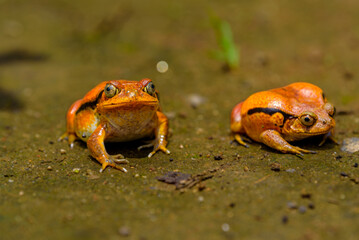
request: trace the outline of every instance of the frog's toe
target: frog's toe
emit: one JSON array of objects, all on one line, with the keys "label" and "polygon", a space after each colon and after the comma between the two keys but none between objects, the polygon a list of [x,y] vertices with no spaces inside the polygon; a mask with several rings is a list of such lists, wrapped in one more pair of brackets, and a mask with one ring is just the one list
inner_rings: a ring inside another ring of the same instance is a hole
[{"label": "frog's toe", "polygon": [[100,172],[103,172],[106,168],[108,166],[112,167],[121,171],[127,173],[127,169],[123,167],[118,165],[119,164],[125,164],[129,163],[128,160],[124,159],[117,159],[115,160],[109,159],[107,160],[102,163],[102,168],[101,166]]},{"label": "frog's toe", "polygon": [[243,146],[247,148],[249,148],[249,145],[244,142],[242,137],[238,134],[235,134],[234,137],[237,142]]},{"label": "frog's toe", "polygon": [[154,147],[153,146],[155,145],[153,143],[149,143],[149,144],[142,145],[137,148],[138,150],[139,151],[144,148]]},{"label": "frog's toe", "polygon": [[114,159],[113,161],[117,164],[129,164],[129,161],[126,159]]},{"label": "frog's toe", "polygon": [[117,154],[115,155],[111,155],[111,158],[116,159],[125,159],[125,157],[121,154]]},{"label": "frog's toe", "polygon": [[66,131],[65,133],[58,138],[58,140],[59,142],[65,140],[69,139],[68,138],[68,135]]},{"label": "frog's toe", "polygon": [[294,147],[293,152],[294,154],[301,158],[303,158],[304,154],[316,154],[317,152],[315,151],[303,149],[298,147]]},{"label": "frog's toe", "polygon": [[149,152],[148,158],[151,158],[156,152],[160,150],[161,151],[167,154],[170,154],[170,151],[164,146],[159,146],[150,153]]}]

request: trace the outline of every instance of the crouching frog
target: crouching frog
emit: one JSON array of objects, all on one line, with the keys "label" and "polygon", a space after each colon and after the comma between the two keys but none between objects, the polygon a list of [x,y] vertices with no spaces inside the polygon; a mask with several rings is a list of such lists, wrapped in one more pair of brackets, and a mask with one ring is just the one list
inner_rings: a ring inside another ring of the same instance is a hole
[{"label": "crouching frog", "polygon": [[240,135],[244,134],[249,136],[252,140],[263,143],[268,146],[284,153],[289,153],[301,156],[305,153],[315,153],[314,151],[306,150],[292,145],[287,142],[301,140],[313,136],[320,135],[324,136],[323,140],[320,145],[322,145],[328,137],[334,141],[333,136],[335,124],[333,117],[335,113],[335,109],[333,105],[329,103],[320,88],[310,83],[298,82],[284,87],[256,93],[234,107],[231,116],[231,130],[236,140],[242,145],[247,146]]},{"label": "crouching frog", "polygon": [[81,99],[74,102],[68,111],[67,116],[67,128],[66,133],[61,136],[59,140],[67,139],[72,149],[75,140],[79,139],[87,143],[87,146],[92,156],[102,164],[101,172],[108,166],[127,172],[128,171],[119,164],[129,163],[121,154],[109,156],[105,148],[104,142],[123,142],[150,137],[154,137],[153,143],[139,147],[154,147],[152,152],[147,156],[150,158],[159,150],[169,154],[170,152],[166,147],[167,143],[168,127],[168,118],[162,113],[159,102],[158,92],[150,79],[144,79],[140,81],[117,80],[102,82],[90,91]]}]

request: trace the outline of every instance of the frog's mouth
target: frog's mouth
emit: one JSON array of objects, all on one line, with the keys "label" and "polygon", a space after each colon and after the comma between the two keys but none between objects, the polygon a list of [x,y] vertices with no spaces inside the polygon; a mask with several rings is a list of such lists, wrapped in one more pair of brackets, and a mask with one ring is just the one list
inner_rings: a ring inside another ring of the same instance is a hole
[{"label": "frog's mouth", "polygon": [[110,103],[102,105],[102,108],[105,109],[133,109],[143,107],[154,107],[158,106],[158,101],[124,101],[126,102],[116,103]]}]

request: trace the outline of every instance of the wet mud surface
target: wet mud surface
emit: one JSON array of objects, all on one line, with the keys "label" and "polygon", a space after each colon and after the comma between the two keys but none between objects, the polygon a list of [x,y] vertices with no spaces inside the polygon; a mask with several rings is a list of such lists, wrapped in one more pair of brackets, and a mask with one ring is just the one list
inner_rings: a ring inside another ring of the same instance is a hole
[{"label": "wet mud surface", "polygon": [[[359,33],[358,2],[350,0],[338,1],[165,1],[90,1],[0,0],[0,239],[275,239],[357,239],[359,235],[359,152],[341,152],[343,139],[359,137],[359,83],[358,79]],[[169,155],[158,153],[150,159],[146,157],[151,149],[136,150],[141,143],[108,144],[109,153],[122,153],[129,161],[127,174],[110,168],[99,174],[100,164],[91,158],[85,144],[78,141],[72,150],[65,142],[57,142],[57,138],[65,131],[65,117],[68,107],[101,81],[112,79],[138,80],[151,77],[160,93],[162,108],[170,119]],[[252,93],[289,84],[298,81],[306,81],[320,86],[338,111],[336,133],[339,146],[329,141],[319,148],[320,138],[302,141],[294,144],[318,152],[300,158],[279,153],[261,144],[251,142],[248,149],[232,142],[229,130],[229,116],[233,107]],[[240,66],[232,72],[224,72],[222,62],[212,57],[211,52],[219,49],[209,17],[213,12],[230,24],[237,47],[240,51]],[[170,66],[166,73],[156,71],[156,64],[163,59]]]}]

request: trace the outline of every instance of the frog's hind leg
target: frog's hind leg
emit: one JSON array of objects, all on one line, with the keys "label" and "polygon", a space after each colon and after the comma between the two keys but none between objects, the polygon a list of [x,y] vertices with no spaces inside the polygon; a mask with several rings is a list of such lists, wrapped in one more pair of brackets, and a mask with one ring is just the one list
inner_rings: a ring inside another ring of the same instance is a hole
[{"label": "frog's hind leg", "polygon": [[231,130],[235,140],[240,144],[246,147],[250,147],[245,143],[241,135],[241,134],[245,134],[245,130],[244,129],[241,120],[242,120],[241,113],[240,115],[243,102],[242,102],[237,105],[234,108],[231,114]]},{"label": "frog's hind leg", "polygon": [[57,140],[59,141],[63,141],[61,140],[67,139],[69,144],[71,148],[73,148],[74,142],[77,138],[77,136],[75,130],[75,118],[77,110],[80,108],[82,100],[81,99],[72,104],[67,113],[67,118],[66,116],[67,122],[67,127],[66,132]]},{"label": "frog's hind leg", "polygon": [[280,134],[280,133],[274,130],[267,130],[262,133],[261,132],[260,138],[261,142],[270,147],[280,151],[284,153],[289,153],[294,154],[300,157],[303,156],[303,153],[317,153],[314,151],[307,150],[294,146],[290,145]]}]

